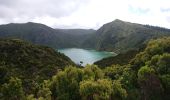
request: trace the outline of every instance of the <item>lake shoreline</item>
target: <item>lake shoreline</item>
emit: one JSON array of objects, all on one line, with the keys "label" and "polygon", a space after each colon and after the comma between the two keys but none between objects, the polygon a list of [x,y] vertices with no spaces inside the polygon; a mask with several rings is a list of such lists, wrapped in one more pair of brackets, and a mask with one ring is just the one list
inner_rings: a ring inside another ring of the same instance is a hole
[{"label": "lake shoreline", "polygon": [[117,54],[113,52],[101,51],[96,50],[92,49],[75,48],[64,48],[62,49],[58,49],[59,52],[64,54],[70,58],[71,60],[77,64],[82,64],[80,65],[85,66],[87,64],[93,64],[95,62],[104,58],[110,57],[112,56],[116,56]]}]

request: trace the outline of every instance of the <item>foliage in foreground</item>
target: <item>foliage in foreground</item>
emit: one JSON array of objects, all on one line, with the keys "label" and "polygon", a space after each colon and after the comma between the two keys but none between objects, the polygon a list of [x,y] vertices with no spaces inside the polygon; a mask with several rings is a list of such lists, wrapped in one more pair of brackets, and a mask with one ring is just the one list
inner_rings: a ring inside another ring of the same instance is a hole
[{"label": "foliage in foreground", "polygon": [[[26,93],[28,92],[23,90],[24,86],[22,84],[22,79],[17,78],[13,78],[7,79],[5,83],[1,85],[1,93],[0,95],[2,99],[7,100],[24,100],[22,99],[31,100],[89,100],[168,100],[170,97],[170,42],[170,38],[159,39],[150,41],[145,49],[141,52],[136,55],[128,64],[124,65],[112,65],[107,67],[103,69],[98,68],[96,65],[88,65],[84,68],[77,68],[74,66],[67,67],[63,70],[61,70],[56,74],[47,80],[42,83],[38,83],[39,88],[31,93]],[[3,73],[0,77],[6,77]]]}]

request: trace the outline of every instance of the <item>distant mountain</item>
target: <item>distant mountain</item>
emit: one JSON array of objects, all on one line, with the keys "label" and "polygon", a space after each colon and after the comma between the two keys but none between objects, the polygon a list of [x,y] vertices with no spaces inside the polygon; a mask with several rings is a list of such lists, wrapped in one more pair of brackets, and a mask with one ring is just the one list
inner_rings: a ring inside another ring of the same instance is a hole
[{"label": "distant mountain", "polygon": [[96,31],[97,30],[87,29],[54,29],[42,24],[34,23],[31,22],[23,24],[14,24],[0,25],[0,37],[3,38],[16,38],[23,39],[29,41],[33,43],[49,46],[55,48],[74,48],[72,47],[81,48],[87,48],[105,51],[112,51],[118,53],[122,53],[126,52],[130,50],[134,50],[139,48],[144,44],[146,44],[150,39],[159,38],[165,36],[170,36],[170,29],[166,29],[164,28],[138,24],[134,23],[127,22],[116,19],[112,22],[105,24],[100,28]]},{"label": "distant mountain", "polygon": [[[98,50],[113,51],[119,53],[125,52],[129,50],[136,49],[137,49],[144,44],[149,40],[155,38],[159,38],[165,36],[170,36],[170,29],[168,29],[157,27],[147,25],[143,25],[134,23],[126,22],[116,19],[115,21],[108,23],[104,25],[99,29],[96,32],[93,36],[86,41],[84,45],[88,45],[91,47],[93,47]],[[90,43],[91,45],[88,44]]]},{"label": "distant mountain", "polygon": [[88,35],[93,33],[97,31],[93,29],[55,29],[57,30],[67,34],[76,35]]},{"label": "distant mountain", "polygon": [[64,44],[62,43],[62,39],[58,36],[62,35],[55,30],[45,25],[36,23],[28,22],[29,23],[21,24],[17,24],[13,23],[5,25],[1,25],[0,28],[0,37],[15,38],[23,39],[28,41],[32,41],[30,42],[38,44],[43,44],[47,45],[51,47],[60,47],[60,45]]},{"label": "distant mountain", "polygon": [[3,38],[16,38],[23,39],[29,41],[33,43],[49,46],[55,48],[64,48],[75,47],[79,47],[84,39],[86,39],[87,35],[88,35],[91,33],[95,32],[95,30],[77,29],[54,29],[45,25],[37,23],[27,22],[29,23],[19,24],[13,23],[4,25],[0,25],[0,37]]},{"label": "distant mountain", "polygon": [[64,34],[65,36],[65,43],[71,46],[72,47],[85,48],[87,47],[82,44],[85,42],[86,42],[86,40],[92,36],[96,31],[97,30],[89,29],[56,29],[57,31]]}]

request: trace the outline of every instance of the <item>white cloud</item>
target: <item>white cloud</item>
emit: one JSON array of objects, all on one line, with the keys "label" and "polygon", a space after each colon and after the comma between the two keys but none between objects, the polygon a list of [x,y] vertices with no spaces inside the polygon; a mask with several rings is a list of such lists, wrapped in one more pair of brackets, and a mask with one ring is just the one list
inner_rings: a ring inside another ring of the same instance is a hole
[{"label": "white cloud", "polygon": [[5,0],[10,2],[4,2],[0,4],[0,23],[19,22],[25,22],[30,21],[42,23],[53,27],[62,28],[98,28],[105,23],[113,21],[115,19],[120,19],[126,21],[134,22],[136,23],[147,24],[165,27],[170,28],[170,12],[170,8],[169,3],[170,5],[170,0],[15,0],[19,2],[16,2],[10,3],[14,0]]}]

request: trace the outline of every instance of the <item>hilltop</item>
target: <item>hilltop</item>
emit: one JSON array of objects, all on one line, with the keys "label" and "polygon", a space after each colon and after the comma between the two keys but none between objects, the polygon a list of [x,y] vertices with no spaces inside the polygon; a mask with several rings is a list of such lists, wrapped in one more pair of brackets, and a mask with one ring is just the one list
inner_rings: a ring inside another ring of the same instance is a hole
[{"label": "hilltop", "polygon": [[170,36],[170,29],[166,29],[164,28],[151,26],[147,25],[143,25],[134,23],[127,22],[120,20],[117,19],[109,23],[104,24],[101,28],[99,28],[93,36],[86,41],[90,41],[91,45],[88,45],[89,43],[90,42],[86,42],[88,46],[93,47],[98,50],[107,51],[113,51],[117,53],[119,53],[128,52],[126,51],[142,48],[140,47],[144,45],[151,39],[160,38],[164,36]]}]

